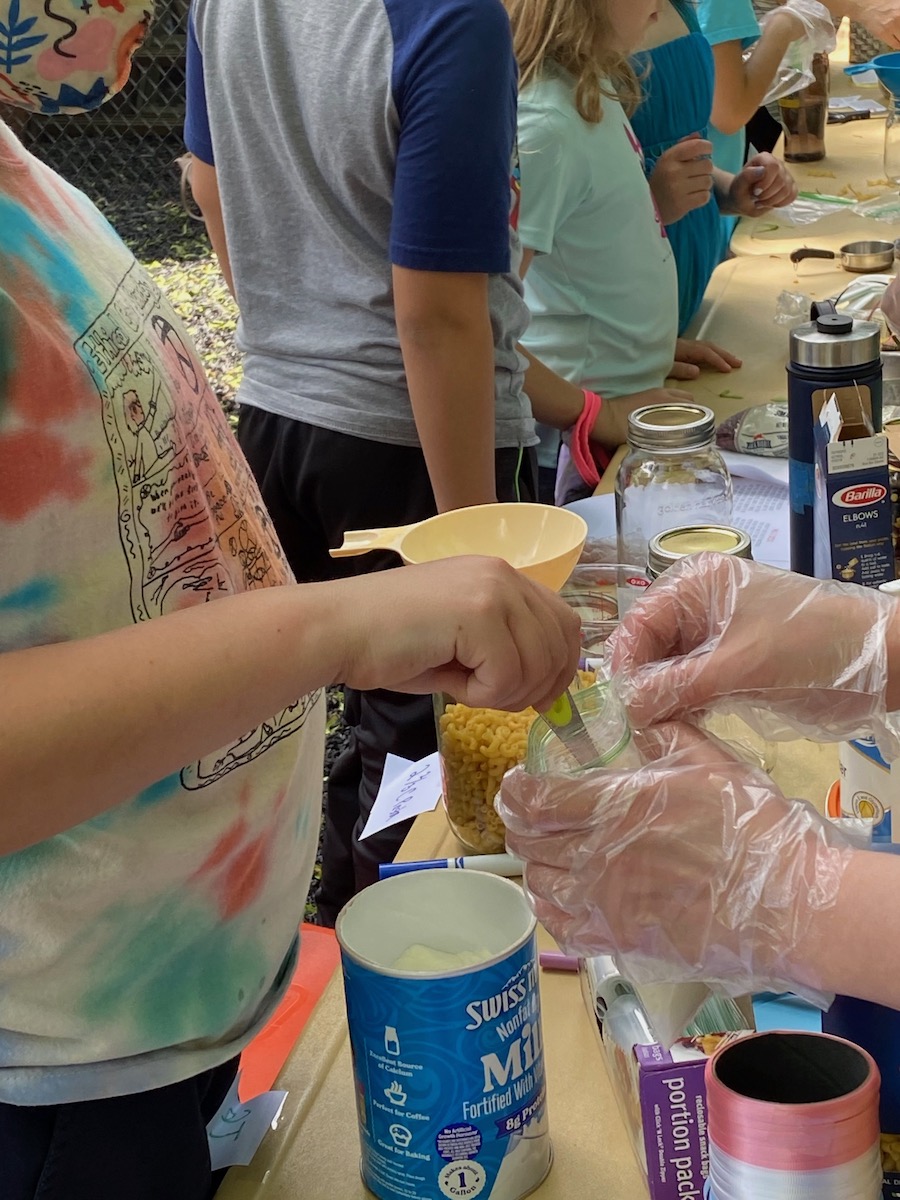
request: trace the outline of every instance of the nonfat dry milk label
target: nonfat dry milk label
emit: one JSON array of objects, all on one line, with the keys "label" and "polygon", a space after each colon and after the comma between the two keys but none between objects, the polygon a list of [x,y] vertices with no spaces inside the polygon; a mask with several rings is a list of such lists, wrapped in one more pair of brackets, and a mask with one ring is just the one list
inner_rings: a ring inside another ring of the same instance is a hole
[{"label": "nonfat dry milk label", "polygon": [[433,1200],[478,1197],[494,1200],[516,1200],[537,1185],[549,1169],[550,1157],[535,941],[533,936],[510,954],[483,966],[447,975],[417,978],[379,973],[345,956],[343,965],[366,1184],[383,1200]]}]

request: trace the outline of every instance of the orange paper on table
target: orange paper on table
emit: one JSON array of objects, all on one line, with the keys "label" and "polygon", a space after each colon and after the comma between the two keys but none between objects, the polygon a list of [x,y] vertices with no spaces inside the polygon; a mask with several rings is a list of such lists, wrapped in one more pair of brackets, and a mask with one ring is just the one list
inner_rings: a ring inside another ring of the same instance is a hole
[{"label": "orange paper on table", "polygon": [[333,930],[304,923],[301,927],[301,947],[299,960],[289,987],[270,1020],[241,1054],[239,1096],[243,1102],[271,1089],[340,960],[340,952]]}]

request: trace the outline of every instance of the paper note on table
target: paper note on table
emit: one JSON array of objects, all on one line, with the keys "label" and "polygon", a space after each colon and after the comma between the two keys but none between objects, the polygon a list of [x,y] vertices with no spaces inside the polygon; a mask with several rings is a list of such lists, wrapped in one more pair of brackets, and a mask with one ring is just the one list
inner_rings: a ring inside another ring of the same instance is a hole
[{"label": "paper note on table", "polygon": [[386,759],[382,783],[363,831],[360,840],[404,820],[434,809],[439,801],[442,789],[439,755],[436,753],[417,762],[411,761],[389,754]]},{"label": "paper note on table", "polygon": [[780,459],[757,455],[739,453],[731,451],[720,451],[732,477],[779,484],[787,488],[789,481],[789,467],[787,459]]},{"label": "paper note on table", "polygon": [[249,1164],[268,1130],[275,1127],[288,1093],[284,1091],[267,1091],[246,1102],[241,1102],[238,1095],[239,1073],[218,1111],[206,1126],[212,1171],[232,1166]]},{"label": "paper note on table", "polygon": [[576,513],[584,519],[588,526],[588,538],[593,540],[616,539],[615,495],[611,493],[593,496],[564,506],[569,510]]},{"label": "paper note on table", "polygon": [[778,483],[756,481],[737,477],[733,481],[734,498],[732,524],[749,535],[752,543],[752,554],[755,561],[784,569],[790,569],[790,525],[789,492],[787,487]]},{"label": "paper note on table", "polygon": [[842,95],[829,98],[829,111],[867,111],[875,115],[881,115],[887,112],[886,107],[877,100],[862,97],[858,95]]}]

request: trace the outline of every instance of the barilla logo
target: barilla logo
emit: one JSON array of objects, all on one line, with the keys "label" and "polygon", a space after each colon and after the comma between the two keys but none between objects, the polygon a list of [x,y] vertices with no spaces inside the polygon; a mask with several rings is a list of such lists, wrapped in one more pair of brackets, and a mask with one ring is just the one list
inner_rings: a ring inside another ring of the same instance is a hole
[{"label": "barilla logo", "polygon": [[874,504],[885,498],[887,494],[887,488],[879,484],[866,484],[850,486],[834,494],[832,498],[833,502],[840,507],[851,508]]}]

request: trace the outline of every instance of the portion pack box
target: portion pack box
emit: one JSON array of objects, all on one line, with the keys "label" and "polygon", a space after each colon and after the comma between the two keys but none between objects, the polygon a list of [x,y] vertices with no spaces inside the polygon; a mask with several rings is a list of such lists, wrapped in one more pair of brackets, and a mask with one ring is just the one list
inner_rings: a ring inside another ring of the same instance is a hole
[{"label": "portion pack box", "polygon": [[864,397],[850,386],[833,390],[822,403],[815,433],[814,575],[874,587],[895,578],[887,437],[873,431],[871,412]]},{"label": "portion pack box", "polygon": [[680,1038],[668,1051],[661,1045],[635,1045],[629,1053],[610,1038],[603,1039],[603,1049],[611,1082],[637,1157],[646,1177],[651,1200],[702,1200],[709,1171],[709,1146],[707,1129],[705,1071],[707,1060],[719,1045],[746,1035],[748,1031]]}]

